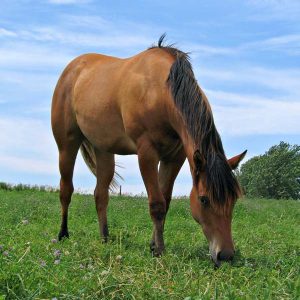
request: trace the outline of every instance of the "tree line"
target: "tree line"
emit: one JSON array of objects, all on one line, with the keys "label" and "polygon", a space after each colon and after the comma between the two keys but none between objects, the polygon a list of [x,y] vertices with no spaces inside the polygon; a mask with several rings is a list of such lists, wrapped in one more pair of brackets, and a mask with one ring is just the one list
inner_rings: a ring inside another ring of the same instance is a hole
[{"label": "tree line", "polygon": [[253,157],[243,164],[237,172],[237,175],[245,194],[250,197],[258,197],[280,199],[300,199],[300,145],[291,145],[285,142],[280,142],[279,144],[271,147],[265,154]]}]

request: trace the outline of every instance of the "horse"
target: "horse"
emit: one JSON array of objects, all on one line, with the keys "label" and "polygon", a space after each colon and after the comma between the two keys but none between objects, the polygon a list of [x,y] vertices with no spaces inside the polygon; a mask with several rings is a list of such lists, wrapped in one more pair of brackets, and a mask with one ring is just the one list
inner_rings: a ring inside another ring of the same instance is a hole
[{"label": "horse", "polygon": [[58,239],[69,237],[68,228],[68,209],[74,188],[72,180],[75,161],[79,148],[87,165],[97,178],[94,194],[101,238],[104,242],[108,240],[107,210],[110,186],[115,183],[115,154],[122,155],[137,154],[140,172],[148,195],[149,209],[153,225],[153,231],[150,247],[153,256],[160,256],[165,249],[163,234],[166,215],[169,209],[174,182],[184,162],[188,161],[193,182],[190,197],[190,205],[193,218],[201,225],[203,232],[209,243],[209,250],[214,263],[218,266],[223,261],[231,261],[235,253],[231,230],[233,207],[241,193],[241,189],[233,171],[244,157],[247,150],[227,161],[221,139],[215,125],[211,107],[205,94],[196,81],[188,54],[171,45],[166,45],[164,41],[165,35],[161,35],[158,44],[130,58],[120,58],[93,53],[82,55],[76,58],[65,68],[56,85],[52,100],[51,117],[52,130],[59,151],[61,226]]}]

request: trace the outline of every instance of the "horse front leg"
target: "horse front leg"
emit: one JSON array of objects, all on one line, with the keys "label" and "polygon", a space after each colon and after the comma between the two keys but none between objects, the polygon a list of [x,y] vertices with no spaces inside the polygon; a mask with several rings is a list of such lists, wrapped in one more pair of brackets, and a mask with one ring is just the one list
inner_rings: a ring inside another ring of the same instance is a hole
[{"label": "horse front leg", "polygon": [[[166,216],[168,212],[170,204],[172,197],[173,188],[175,180],[186,158],[185,152],[182,147],[177,153],[168,160],[164,160],[160,161],[159,172],[159,185],[166,203],[166,214],[163,223],[163,227],[165,224]],[[155,231],[153,231],[152,238],[150,245],[150,250],[153,251],[155,244]]]},{"label": "horse front leg", "polygon": [[143,143],[140,148],[139,146],[138,155],[139,165],[141,173],[148,195],[150,215],[153,223],[153,232],[154,244],[151,250],[154,256],[160,256],[164,250],[163,228],[164,220],[166,212],[166,203],[163,195],[159,186],[158,173],[158,167],[159,159],[156,150],[147,143]]}]

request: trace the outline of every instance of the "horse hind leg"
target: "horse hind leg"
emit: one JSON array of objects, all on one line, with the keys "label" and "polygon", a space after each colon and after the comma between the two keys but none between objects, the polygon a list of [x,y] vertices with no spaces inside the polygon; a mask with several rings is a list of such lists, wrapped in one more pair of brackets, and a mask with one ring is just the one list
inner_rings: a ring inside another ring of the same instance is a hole
[{"label": "horse hind leg", "polygon": [[60,191],[61,213],[61,228],[58,236],[59,240],[65,237],[69,237],[68,226],[68,210],[72,195],[74,190],[73,183],[73,172],[76,158],[79,148],[81,144],[82,140],[79,135],[74,139],[70,140],[63,145],[63,147],[59,147],[59,168],[61,176],[60,183]]}]

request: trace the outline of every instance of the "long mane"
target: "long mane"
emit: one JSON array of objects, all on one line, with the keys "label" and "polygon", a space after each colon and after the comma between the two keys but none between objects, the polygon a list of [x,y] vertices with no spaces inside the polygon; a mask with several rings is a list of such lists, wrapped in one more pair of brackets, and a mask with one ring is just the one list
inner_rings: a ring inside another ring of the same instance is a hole
[{"label": "long mane", "polygon": [[240,188],[236,178],[233,173],[227,161],[220,136],[216,128],[210,106],[198,84],[194,74],[188,53],[183,52],[172,45],[163,45],[165,35],[161,35],[157,45],[150,48],[160,48],[171,54],[176,59],[171,67],[167,81],[169,86],[176,106],[181,113],[185,122],[189,134],[193,140],[196,147],[205,161],[206,186],[210,200],[215,204],[223,206],[237,199],[240,193]]}]

